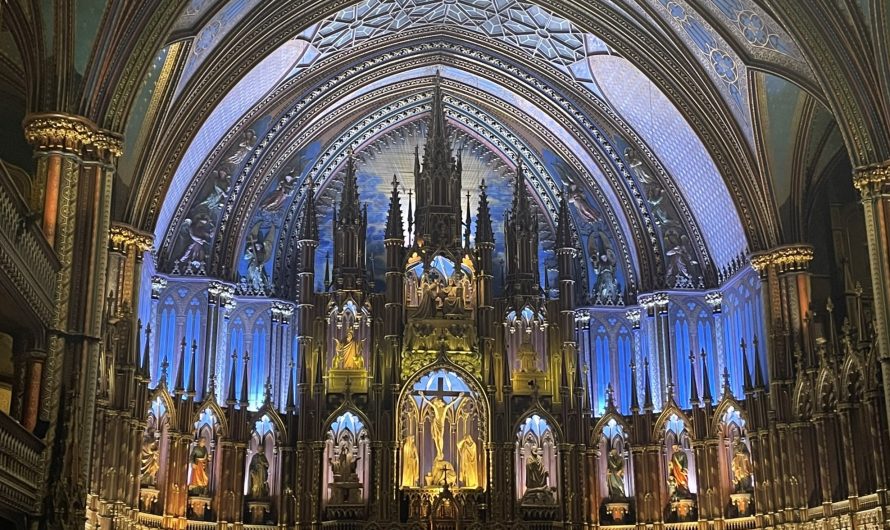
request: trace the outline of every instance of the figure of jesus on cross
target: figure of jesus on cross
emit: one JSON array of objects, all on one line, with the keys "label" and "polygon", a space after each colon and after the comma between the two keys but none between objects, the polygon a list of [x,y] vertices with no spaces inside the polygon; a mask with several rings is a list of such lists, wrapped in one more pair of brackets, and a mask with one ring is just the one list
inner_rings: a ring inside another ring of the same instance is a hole
[{"label": "figure of jesus on cross", "polygon": [[[427,393],[423,391],[419,393],[422,403],[428,406],[432,412],[432,416],[430,420],[430,433],[436,448],[436,459],[444,459],[444,437],[447,418],[449,410],[454,409],[458,406],[465,394],[461,392],[448,391],[444,390],[443,378],[438,378],[437,390],[429,392],[432,398],[427,397]],[[447,397],[453,398],[450,402],[446,404],[445,399]]]}]

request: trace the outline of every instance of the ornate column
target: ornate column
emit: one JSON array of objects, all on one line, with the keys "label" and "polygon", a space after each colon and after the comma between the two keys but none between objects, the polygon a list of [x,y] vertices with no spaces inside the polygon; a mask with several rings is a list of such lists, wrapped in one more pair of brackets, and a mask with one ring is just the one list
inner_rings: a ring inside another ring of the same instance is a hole
[{"label": "ornate column", "polygon": [[[34,190],[43,190],[33,201],[42,205],[41,227],[61,263],[54,296],[56,312],[49,336],[46,362],[43,370],[45,398],[40,401],[39,418],[50,425],[46,441],[55,445],[49,481],[58,495],[84,496],[91,460],[89,452],[92,442],[98,365],[101,354],[101,333],[108,252],[105,251],[110,222],[111,190],[116,161],[122,152],[120,137],[97,126],[83,117],[61,114],[39,114],[26,117],[23,124],[25,137],[34,148],[37,165]],[[64,408],[64,426],[60,429],[66,439],[55,443],[57,420],[60,406]],[[71,524],[78,524],[84,513],[70,513]],[[63,405],[60,399],[64,387],[66,398]],[[68,448],[80,452],[76,456]]]},{"label": "ornate column", "polygon": [[890,334],[890,268],[890,159],[882,163],[856,168],[853,181],[855,187],[860,192],[864,213],[874,302],[877,350],[880,361],[884,389],[885,411],[890,422]]}]

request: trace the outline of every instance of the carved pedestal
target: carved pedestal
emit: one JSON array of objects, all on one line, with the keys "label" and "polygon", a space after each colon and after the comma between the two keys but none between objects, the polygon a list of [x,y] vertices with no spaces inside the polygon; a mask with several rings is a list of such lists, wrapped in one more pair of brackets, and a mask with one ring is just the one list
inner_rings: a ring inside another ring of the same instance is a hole
[{"label": "carved pedestal", "polygon": [[695,506],[695,501],[692,499],[677,499],[671,502],[671,511],[676,514],[678,521],[686,521],[691,516]]},{"label": "carved pedestal", "polygon": [[153,488],[144,487],[140,489],[140,511],[147,513],[154,513],[153,509],[158,499],[159,491]]},{"label": "carved pedestal", "polygon": [[327,372],[326,379],[328,392],[344,392],[347,387],[347,380],[350,391],[356,393],[366,393],[368,390],[368,372],[364,369],[331,369]]},{"label": "carved pedestal", "polygon": [[735,493],[730,495],[732,504],[737,508],[739,517],[749,516],[752,508],[752,503],[753,495],[750,493]]},{"label": "carved pedestal", "polygon": [[204,519],[206,512],[210,509],[211,499],[208,497],[192,496],[188,498],[189,509],[196,519]]},{"label": "carved pedestal", "polygon": [[611,516],[613,522],[618,523],[622,523],[629,511],[629,502],[610,502],[606,504],[606,513]]},{"label": "carved pedestal", "polygon": [[335,482],[328,485],[331,492],[331,499],[330,503],[333,505],[352,505],[361,504],[361,500],[362,484],[357,481],[352,482]]},{"label": "carved pedestal", "polygon": [[555,488],[551,487],[541,487],[527,489],[520,502],[520,512],[523,519],[534,521],[550,521],[555,520],[558,516],[558,506],[556,500]]},{"label": "carved pedestal", "polygon": [[249,514],[250,522],[254,524],[260,524],[264,523],[271,512],[271,503],[267,501],[248,501],[247,505]]}]

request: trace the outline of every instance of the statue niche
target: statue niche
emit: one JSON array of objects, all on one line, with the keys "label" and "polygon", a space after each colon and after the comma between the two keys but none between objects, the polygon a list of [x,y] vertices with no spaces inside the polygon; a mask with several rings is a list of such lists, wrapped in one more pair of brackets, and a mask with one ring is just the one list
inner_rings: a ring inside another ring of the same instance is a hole
[{"label": "statue niche", "polygon": [[368,325],[370,321],[365,308],[359,308],[350,300],[343,305],[342,309],[333,306],[328,316],[329,328],[329,343],[327,359],[328,372],[326,376],[328,392],[345,392],[348,383],[351,390],[357,392],[366,392],[368,373],[366,367]]},{"label": "statue niche", "polygon": [[263,524],[271,519],[273,505],[272,500],[278,491],[274,486],[278,480],[280,461],[278,457],[278,437],[280,433],[266,414],[255,422],[246,460],[245,500],[249,517],[248,521],[252,524]]},{"label": "statue niche", "polygon": [[558,464],[557,446],[555,437],[552,429],[546,420],[537,415],[530,416],[521,424],[517,434],[516,465],[516,484],[518,496],[523,507],[555,507],[557,498],[556,491]]},{"label": "statue niche", "polygon": [[450,488],[476,489],[484,486],[484,452],[479,449],[485,440],[485,406],[480,392],[453,371],[439,369],[424,376],[405,390],[401,399],[400,413],[401,469],[400,475],[402,488],[442,488],[447,484]]},{"label": "statue niche", "polygon": [[329,518],[361,518],[364,513],[364,506],[367,496],[365,488],[368,477],[370,451],[368,431],[359,417],[351,412],[347,411],[332,422],[326,436],[323,466],[325,470],[325,486],[324,497],[328,510]]},{"label": "statue niche", "polygon": [[518,394],[530,394],[536,389],[541,392],[547,393],[551,392],[551,380],[549,372],[545,369],[547,362],[545,356],[547,341],[546,331],[548,326],[543,309],[535,310],[526,305],[521,311],[509,311],[505,322],[507,349],[513,368],[512,373],[513,393]]}]

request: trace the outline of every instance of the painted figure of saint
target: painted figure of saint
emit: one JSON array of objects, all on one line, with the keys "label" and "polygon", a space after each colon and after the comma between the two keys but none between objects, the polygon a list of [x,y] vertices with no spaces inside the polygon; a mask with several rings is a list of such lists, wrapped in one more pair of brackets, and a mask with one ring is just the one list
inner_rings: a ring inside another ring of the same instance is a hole
[{"label": "painted figure of saint", "polygon": [[610,499],[616,499],[625,498],[624,472],[625,464],[624,458],[620,454],[617,449],[613,448],[609,452],[607,464],[608,464],[608,475],[607,484]]},{"label": "painted figure of saint", "polygon": [[458,442],[457,446],[460,459],[459,460],[460,466],[459,470],[460,474],[459,478],[463,487],[470,488],[477,488],[479,485],[478,474],[477,447],[475,442],[470,434],[466,434],[463,439]]},{"label": "painted figure of saint", "polygon": [[674,485],[674,495],[678,497],[689,497],[690,493],[688,479],[688,457],[684,450],[680,448],[676,443],[672,447],[672,454],[670,464],[670,477],[673,481]]},{"label": "painted figure of saint", "polygon": [[417,448],[414,435],[406,436],[403,442],[401,454],[402,458],[402,468],[401,483],[402,487],[416,487],[419,476],[419,461]]},{"label": "painted figure of saint", "polygon": [[364,343],[364,339],[360,341],[355,340],[353,330],[351,327],[347,329],[346,338],[342,343],[335,338],[336,354],[334,358],[334,369],[364,369],[364,361],[361,350]]},{"label": "painted figure of saint", "polygon": [[268,478],[270,465],[264,453],[264,447],[261,443],[257,449],[257,453],[253,456],[249,467],[248,486],[248,492],[250,497],[256,499],[261,499],[269,496],[269,491]]},{"label": "painted figure of saint", "polygon": [[745,492],[749,492],[753,489],[752,480],[753,471],[749,451],[746,444],[740,440],[737,440],[734,446],[734,454],[731,463],[731,468],[735,485],[735,491],[739,493]]},{"label": "painted figure of saint", "polygon": [[207,472],[210,455],[206,445],[206,441],[203,437],[198,439],[197,443],[192,449],[190,456],[190,463],[191,469],[189,485],[189,493],[196,495],[207,495],[209,487],[209,477]]},{"label": "painted figure of saint", "polygon": [[422,391],[419,395],[423,401],[433,411],[433,416],[430,421],[430,433],[436,448],[436,459],[444,459],[444,435],[448,411],[458,403],[460,399],[453,399],[450,404],[446,404],[442,398],[437,396],[431,400],[427,398]]},{"label": "painted figure of saint", "polygon": [[159,446],[157,441],[153,435],[147,433],[143,440],[141,455],[141,478],[140,483],[144,486],[154,486],[157,482],[157,474],[160,467],[159,456]]}]

